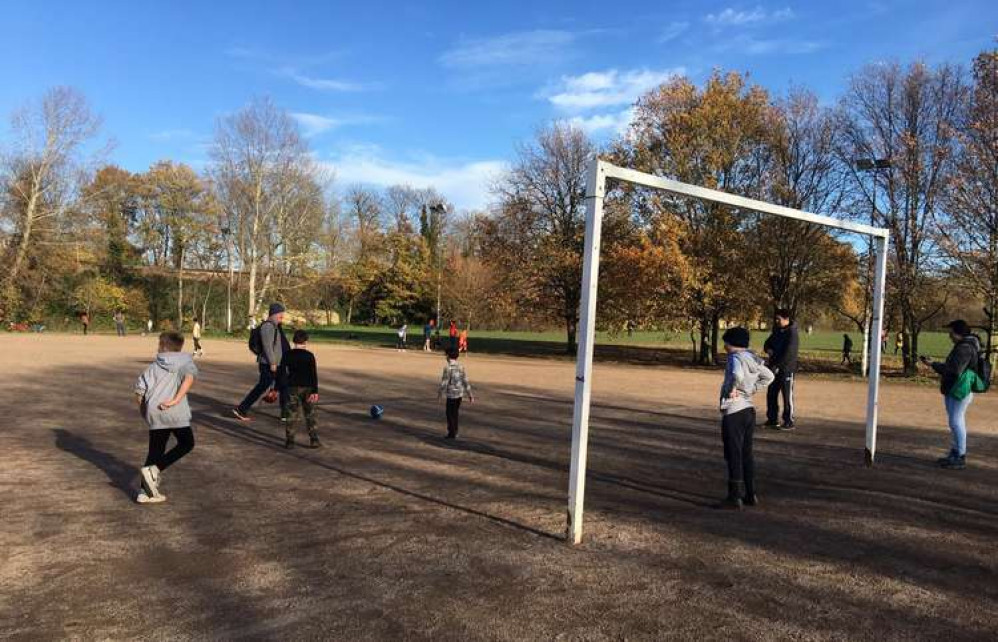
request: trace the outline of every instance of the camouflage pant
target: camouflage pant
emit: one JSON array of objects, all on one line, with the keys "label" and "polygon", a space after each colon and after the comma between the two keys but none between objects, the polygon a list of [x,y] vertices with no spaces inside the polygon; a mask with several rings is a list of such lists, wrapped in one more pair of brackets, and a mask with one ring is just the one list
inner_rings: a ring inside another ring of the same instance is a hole
[{"label": "camouflage pant", "polygon": [[309,402],[308,398],[312,393],[311,388],[291,387],[289,391],[288,413],[289,417],[286,426],[286,433],[288,440],[293,439],[297,431],[299,422],[304,415],[306,428],[310,438],[314,439],[318,437],[315,425],[315,404]]}]

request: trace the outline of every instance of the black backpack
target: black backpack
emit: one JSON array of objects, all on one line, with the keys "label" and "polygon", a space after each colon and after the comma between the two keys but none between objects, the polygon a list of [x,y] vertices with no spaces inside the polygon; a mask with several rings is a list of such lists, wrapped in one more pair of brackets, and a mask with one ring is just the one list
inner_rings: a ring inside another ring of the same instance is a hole
[{"label": "black backpack", "polygon": [[[252,329],[251,329],[248,341],[248,348],[253,354],[258,356],[263,353],[263,347],[261,330],[263,323],[273,323],[270,321],[265,321]],[[276,336],[275,338],[275,345],[276,343]]]},{"label": "black backpack", "polygon": [[979,350],[975,367],[975,371],[978,376],[979,380],[973,390],[976,393],[986,393],[990,388],[992,377],[992,366],[989,353]]}]

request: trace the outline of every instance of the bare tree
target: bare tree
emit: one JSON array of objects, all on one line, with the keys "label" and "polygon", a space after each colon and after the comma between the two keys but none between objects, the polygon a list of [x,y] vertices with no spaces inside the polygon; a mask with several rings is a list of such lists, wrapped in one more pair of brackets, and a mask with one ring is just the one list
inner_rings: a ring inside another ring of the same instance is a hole
[{"label": "bare tree", "polygon": [[16,304],[18,279],[24,267],[26,258],[34,246],[39,228],[61,216],[72,201],[78,182],[79,156],[83,144],[95,135],[100,125],[100,119],[92,113],[83,95],[72,88],[57,87],[46,92],[38,104],[28,106],[16,112],[12,118],[12,146],[3,159],[1,179],[4,185],[4,212],[12,220],[13,238],[10,249],[9,265],[2,281],[3,308]]}]

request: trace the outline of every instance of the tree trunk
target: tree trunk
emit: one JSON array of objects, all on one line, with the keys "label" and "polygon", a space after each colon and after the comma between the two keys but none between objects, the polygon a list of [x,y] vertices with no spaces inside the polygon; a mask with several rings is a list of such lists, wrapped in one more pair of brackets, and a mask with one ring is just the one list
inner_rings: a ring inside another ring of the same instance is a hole
[{"label": "tree trunk", "polygon": [[709,313],[704,312],[699,321],[700,346],[699,350],[698,361],[699,365],[709,365],[710,337],[710,330],[711,326]]},{"label": "tree trunk", "polygon": [[37,200],[39,181],[36,177],[32,182],[32,192],[26,207],[17,250],[14,259],[13,263],[5,279],[6,283],[10,286],[14,284],[19,274],[20,269],[25,259],[32,235],[35,216],[35,212],[37,208]]},{"label": "tree trunk", "polygon": [[567,344],[566,349],[566,353],[570,355],[577,352],[577,320],[571,317],[566,317]]},{"label": "tree trunk", "polygon": [[720,334],[719,330],[720,314],[717,310],[712,314],[711,323],[711,351],[709,357],[709,365],[716,365],[719,346],[719,338]]},{"label": "tree trunk", "polygon": [[177,303],[177,331],[181,332],[183,328],[183,311],[184,291],[183,268],[184,252],[181,248],[177,269],[178,286]]}]

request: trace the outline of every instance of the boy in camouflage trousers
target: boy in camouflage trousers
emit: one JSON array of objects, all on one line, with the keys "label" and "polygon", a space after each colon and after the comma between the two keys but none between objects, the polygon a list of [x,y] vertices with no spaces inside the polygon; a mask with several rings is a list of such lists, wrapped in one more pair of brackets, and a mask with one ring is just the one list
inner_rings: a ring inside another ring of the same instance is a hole
[{"label": "boy in camouflage trousers", "polygon": [[307,348],[309,336],[305,330],[297,330],[293,336],[293,348],[282,357],[281,374],[289,390],[288,412],[289,416],[286,426],[286,448],[291,449],[295,444],[295,435],[300,421],[303,415],[310,440],[309,448],[318,448],[322,446],[316,429],[315,406],[319,400],[316,363],[314,355]]}]

